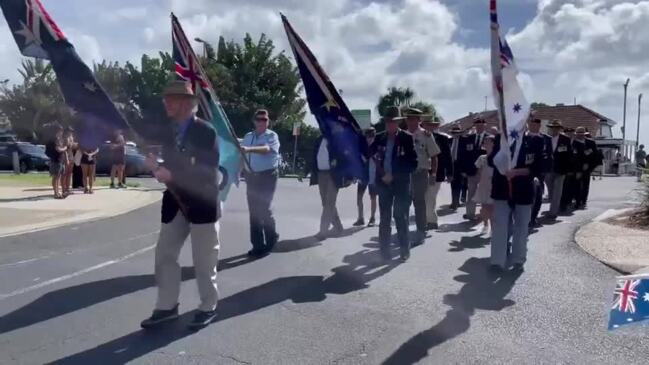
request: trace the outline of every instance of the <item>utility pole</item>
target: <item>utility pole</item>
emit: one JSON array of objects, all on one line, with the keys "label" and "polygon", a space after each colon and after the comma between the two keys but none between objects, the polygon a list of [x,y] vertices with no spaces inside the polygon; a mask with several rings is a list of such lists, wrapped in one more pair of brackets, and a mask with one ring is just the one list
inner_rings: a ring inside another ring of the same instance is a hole
[{"label": "utility pole", "polygon": [[486,113],[488,106],[488,96],[485,96],[485,106],[484,110]]},{"label": "utility pole", "polygon": [[637,132],[636,151],[638,150],[640,143],[640,130],[641,114],[641,110],[642,94],[639,94],[638,101],[638,113]]},{"label": "utility pole", "polygon": [[626,82],[624,85],[624,94],[623,115],[623,124],[622,128],[623,142],[624,143],[626,139],[626,116],[627,98],[627,94],[628,86],[630,82],[630,78],[627,78]]}]

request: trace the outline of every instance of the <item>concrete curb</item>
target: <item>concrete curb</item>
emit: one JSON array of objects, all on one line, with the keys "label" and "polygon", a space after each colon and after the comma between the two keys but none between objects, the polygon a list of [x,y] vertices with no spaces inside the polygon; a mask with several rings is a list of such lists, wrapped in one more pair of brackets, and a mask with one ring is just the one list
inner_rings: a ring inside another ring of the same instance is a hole
[{"label": "concrete curb", "polygon": [[0,238],[15,236],[30,233],[56,228],[68,225],[85,223],[113,217],[125,214],[152,204],[162,199],[162,193],[155,191],[142,191],[141,198],[131,204],[124,206],[116,206],[114,209],[104,210],[78,211],[79,214],[75,214],[62,219],[50,220],[35,224],[31,223],[27,225],[10,227],[6,227],[0,228]]},{"label": "concrete curb", "polygon": [[647,232],[605,223],[604,220],[626,213],[631,209],[611,209],[602,214],[589,223],[579,228],[575,235],[575,241],[584,251],[592,256],[597,260],[623,274],[649,272],[649,236]]}]

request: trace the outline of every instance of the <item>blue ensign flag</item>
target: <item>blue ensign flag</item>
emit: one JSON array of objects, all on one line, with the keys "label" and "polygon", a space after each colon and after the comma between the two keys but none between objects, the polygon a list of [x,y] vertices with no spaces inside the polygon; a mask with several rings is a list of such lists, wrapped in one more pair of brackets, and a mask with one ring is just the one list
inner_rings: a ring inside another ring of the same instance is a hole
[{"label": "blue ensign flag", "polygon": [[310,110],[317,120],[322,134],[328,141],[332,157],[332,173],[347,185],[355,181],[368,182],[367,153],[368,146],[362,130],[335,87],[321,67],[313,54],[292,27],[286,17],[282,14],[282,20],[302,78]]},{"label": "blue ensign flag", "polygon": [[649,320],[649,274],[644,275],[624,276],[617,279],[613,302],[610,314],[609,324],[608,329],[612,330],[624,325],[646,320]]},{"label": "blue ensign flag", "polygon": [[39,0],[1,0],[0,4],[10,29],[21,52],[25,56],[49,60],[58,80],[61,91],[67,104],[78,119],[82,122],[78,131],[80,144],[86,148],[95,148],[108,138],[115,131],[129,128],[128,124],[124,118],[118,111],[87,65],[81,60],[73,46],[49,15]]}]

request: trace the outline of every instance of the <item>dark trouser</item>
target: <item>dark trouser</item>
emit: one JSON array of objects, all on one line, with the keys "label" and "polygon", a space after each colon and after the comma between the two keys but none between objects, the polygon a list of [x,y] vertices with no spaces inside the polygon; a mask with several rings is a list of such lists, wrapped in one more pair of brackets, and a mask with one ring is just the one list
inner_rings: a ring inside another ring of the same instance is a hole
[{"label": "dark trouser", "polygon": [[532,207],[531,218],[530,223],[534,223],[537,219],[542,206],[544,187],[545,176],[538,177],[540,178],[535,178],[534,183],[534,187],[535,191],[534,196],[534,201]]},{"label": "dark trouser", "polygon": [[260,251],[267,250],[271,250],[277,242],[278,237],[275,226],[275,220],[272,213],[271,206],[278,180],[278,174],[276,170],[269,170],[263,172],[255,173],[251,173],[246,176],[247,192],[247,198],[250,215],[250,236],[253,249]]},{"label": "dark trouser", "polygon": [[576,179],[574,195],[575,195],[576,204],[577,208],[586,205],[588,199],[590,184],[591,177],[590,173],[583,173],[580,179]]},{"label": "dark trouser", "polygon": [[564,182],[563,193],[561,199],[560,210],[563,211],[567,210],[572,203],[573,199],[574,199],[574,195],[576,180],[574,173],[566,175]]},{"label": "dark trouser", "polygon": [[379,228],[379,241],[383,254],[388,252],[391,239],[391,227],[392,217],[395,220],[399,245],[401,249],[402,254],[409,252],[410,247],[409,240],[409,218],[408,216],[411,199],[409,192],[410,186],[410,176],[396,176],[393,182],[389,185],[382,182],[377,183],[379,195],[380,223]]},{"label": "dark trouser", "polygon": [[426,170],[418,170],[411,175],[412,194],[412,201],[414,206],[417,230],[420,234],[426,232],[427,228],[426,194],[428,186],[429,172]]},{"label": "dark trouser", "polygon": [[460,204],[460,197],[463,191],[466,191],[466,179],[460,174],[456,173],[453,177],[451,184],[452,198],[452,202],[451,206],[457,208]]}]

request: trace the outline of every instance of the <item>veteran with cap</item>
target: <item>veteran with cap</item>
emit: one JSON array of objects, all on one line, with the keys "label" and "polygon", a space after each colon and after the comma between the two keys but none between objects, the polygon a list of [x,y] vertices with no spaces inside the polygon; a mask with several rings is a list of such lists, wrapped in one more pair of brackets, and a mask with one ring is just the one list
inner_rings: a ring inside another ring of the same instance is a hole
[{"label": "veteran with cap", "polygon": [[428,229],[438,229],[437,198],[441,186],[444,181],[452,181],[453,175],[453,160],[451,154],[451,137],[438,131],[442,121],[436,116],[425,116],[422,124],[423,128],[432,134],[440,151],[437,160],[437,169],[433,169],[431,165],[430,178],[426,194],[426,202]]},{"label": "veteran with cap", "polygon": [[550,205],[549,211],[547,213],[546,218],[552,220],[556,219],[559,213],[561,200],[563,193],[564,182],[567,174],[572,170],[573,155],[571,139],[562,132],[563,126],[560,120],[553,120],[547,125],[551,141],[551,150],[552,162],[551,167],[545,177],[546,186],[547,186]]},{"label": "veteran with cap", "polygon": [[476,162],[481,155],[486,153],[482,148],[482,143],[488,134],[485,132],[486,126],[486,121],[481,118],[476,118],[473,124],[474,128],[474,132],[464,137],[464,142],[461,147],[459,153],[459,158],[462,172],[462,176],[466,177],[468,195],[466,201],[466,213],[463,217],[468,220],[472,220],[476,219],[476,203],[474,198],[476,193],[479,180],[479,177],[477,173]]},{"label": "veteran with cap", "polygon": [[463,132],[459,125],[455,125],[450,129],[451,137],[450,146],[453,169],[453,173],[451,183],[451,192],[452,196],[450,209],[457,210],[460,205],[460,200],[463,190],[466,190],[466,179],[462,174],[463,169],[460,158],[460,152],[464,137],[462,136]]},{"label": "veteran with cap", "polygon": [[406,124],[409,132],[413,138],[415,150],[417,157],[417,165],[416,169],[411,176],[411,191],[412,199],[415,211],[415,217],[417,229],[414,245],[419,245],[423,243],[426,237],[427,225],[426,194],[429,184],[431,176],[435,176],[430,171],[437,171],[438,157],[440,150],[432,134],[421,127],[423,112],[415,108],[409,108],[406,113]]},{"label": "veteran with cap", "polygon": [[387,260],[391,259],[390,251],[392,218],[394,217],[396,227],[401,259],[405,261],[410,257],[409,226],[409,209],[411,202],[410,192],[411,174],[417,169],[417,158],[412,135],[400,129],[398,124],[404,120],[400,115],[400,110],[396,105],[388,108],[384,116],[385,132],[378,134],[370,147],[370,156],[376,161],[376,174],[375,179],[379,197],[379,209],[380,213],[379,236],[380,251],[383,258]]},{"label": "veteran with cap", "polygon": [[216,132],[212,125],[194,116],[199,99],[194,95],[190,84],[181,81],[174,81],[163,90],[164,104],[168,116],[173,122],[173,138],[169,138],[162,146],[162,164],[151,154],[146,162],[156,179],[167,186],[162,199],[161,227],[155,253],[155,275],[158,292],[154,311],[151,317],[141,323],[142,327],[147,329],[178,318],[178,303],[181,279],[181,269],[177,259],[187,237],[191,234],[193,263],[200,297],[200,305],[189,327],[195,329],[205,326],[215,319],[218,295],[216,279],[219,247],[218,232],[218,221],[221,214],[218,195],[219,191],[218,183],[219,153]]}]

